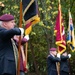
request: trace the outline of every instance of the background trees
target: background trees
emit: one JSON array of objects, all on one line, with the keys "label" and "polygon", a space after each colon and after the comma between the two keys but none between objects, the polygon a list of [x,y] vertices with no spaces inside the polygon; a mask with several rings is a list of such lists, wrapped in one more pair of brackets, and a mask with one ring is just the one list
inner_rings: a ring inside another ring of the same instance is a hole
[{"label": "background trees", "polygon": [[[47,64],[46,60],[49,50],[50,47],[56,47],[55,42],[55,38],[53,34],[55,32],[53,32],[56,19],[56,18],[58,11],[58,0],[38,0],[39,8],[39,12],[41,20],[38,24],[33,26],[33,29],[30,35],[30,38],[28,46],[28,64],[29,70],[28,75],[47,75],[47,66],[46,62]],[[1,5],[0,8],[0,15],[4,13],[10,13],[14,15],[15,17],[17,27],[19,24],[20,9],[19,11],[20,7],[20,0],[0,0],[0,1],[4,3],[5,6],[3,10],[1,10]],[[75,3],[75,0],[61,0],[62,15],[64,20],[64,24],[66,33],[66,37],[67,35],[68,19],[69,15],[68,17],[68,9],[70,8],[72,15],[74,25],[75,23],[75,16],[74,18],[75,12],[75,5],[74,7]],[[70,68],[71,74],[69,75],[74,75],[75,73],[75,65],[74,67],[75,60],[74,55],[75,57],[75,53],[72,53],[72,57],[70,61]],[[70,49],[69,51],[67,47],[67,51],[70,52],[71,52]],[[24,26],[24,23],[23,24]]]}]

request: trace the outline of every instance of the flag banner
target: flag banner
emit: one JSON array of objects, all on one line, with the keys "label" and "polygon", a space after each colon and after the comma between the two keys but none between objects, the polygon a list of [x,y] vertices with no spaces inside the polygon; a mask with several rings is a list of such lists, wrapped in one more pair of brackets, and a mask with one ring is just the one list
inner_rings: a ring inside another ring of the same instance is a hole
[{"label": "flag banner", "polygon": [[38,11],[39,13],[38,9],[38,5],[37,0],[22,0],[23,10],[23,14],[25,22],[26,26],[25,24],[26,28],[25,33],[26,35],[30,33],[32,28],[32,24],[33,25],[37,24],[40,20],[39,14]]},{"label": "flag banner", "polygon": [[65,32],[64,28],[63,21],[61,13],[61,5],[59,4],[58,14],[56,20],[56,24],[54,30],[56,37],[56,44],[58,48],[58,53],[62,54],[66,49],[66,41]]},{"label": "flag banner", "polygon": [[58,53],[62,54],[66,49],[66,38],[65,33],[64,26],[62,26],[62,31],[61,35],[62,39],[61,38],[61,43],[59,43],[58,48]]},{"label": "flag banner", "polygon": [[32,22],[27,23],[25,26],[25,30],[26,28],[25,33],[26,35],[30,33],[32,29]]},{"label": "flag banner", "polygon": [[72,18],[70,10],[69,12],[69,24],[68,29],[67,40],[67,44],[69,44],[71,50],[74,51],[75,51],[75,41],[74,30]]},{"label": "flag banner", "polygon": [[20,63],[24,64],[23,65],[23,67],[26,74],[28,70],[26,63],[26,58],[24,53],[24,49],[22,45],[21,46],[21,52],[22,56],[21,61],[24,61]]}]

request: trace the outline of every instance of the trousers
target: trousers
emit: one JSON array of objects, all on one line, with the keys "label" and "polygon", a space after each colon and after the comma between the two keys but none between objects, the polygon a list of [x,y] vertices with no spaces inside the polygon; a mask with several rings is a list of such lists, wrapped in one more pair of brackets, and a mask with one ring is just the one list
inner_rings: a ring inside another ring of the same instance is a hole
[{"label": "trousers", "polygon": [[[3,75],[12,75],[14,74],[3,73],[5,74],[0,74]],[[16,74],[15,73],[15,75],[16,75]]]},{"label": "trousers", "polygon": [[20,75],[25,75],[25,72],[21,71],[20,70]]}]

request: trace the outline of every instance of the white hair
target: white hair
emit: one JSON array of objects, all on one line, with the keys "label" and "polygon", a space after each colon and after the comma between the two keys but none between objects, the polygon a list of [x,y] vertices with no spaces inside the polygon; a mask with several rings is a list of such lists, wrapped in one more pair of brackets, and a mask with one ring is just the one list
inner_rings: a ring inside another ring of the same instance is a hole
[{"label": "white hair", "polygon": [[0,21],[0,28],[2,25],[2,21]]}]

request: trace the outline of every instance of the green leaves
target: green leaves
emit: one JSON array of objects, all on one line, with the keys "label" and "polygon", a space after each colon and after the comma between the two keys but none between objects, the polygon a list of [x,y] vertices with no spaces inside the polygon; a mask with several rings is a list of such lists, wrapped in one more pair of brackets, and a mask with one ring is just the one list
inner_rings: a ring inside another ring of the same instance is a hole
[{"label": "green leaves", "polygon": [[[40,72],[41,75],[44,75],[43,72],[44,71],[46,73],[47,71],[46,58],[48,54],[49,48],[53,46],[54,48],[55,46],[55,38],[53,34],[54,30],[54,29],[56,18],[58,11],[58,0],[38,0],[39,8],[39,13],[41,20],[38,24],[33,26],[33,30],[30,35],[29,45],[28,50],[28,59],[29,59],[28,61],[30,69],[30,71],[34,70],[35,72],[35,68],[33,67],[35,67],[33,62],[36,60],[30,60],[33,59],[32,54],[32,48],[34,53],[35,53],[34,56],[36,59],[38,66],[39,67],[36,67]],[[5,7],[3,11],[0,11],[0,15],[4,13],[10,13],[14,15],[15,17],[16,22],[17,26],[19,25],[20,5],[20,0],[0,0],[2,2],[5,4]],[[68,10],[70,7],[72,15],[74,24],[75,24],[75,15],[74,17],[75,13],[75,0],[61,0],[62,15],[64,20],[64,25],[66,28],[65,32],[66,30],[67,32],[68,20]],[[71,64],[73,64],[74,60],[72,59],[71,58],[72,62]],[[23,25],[25,25],[24,22]],[[75,68],[74,66],[73,68]],[[45,75],[48,75],[46,74]]]}]

